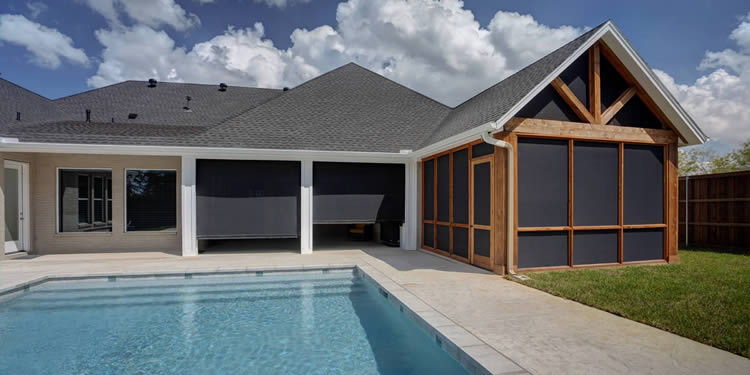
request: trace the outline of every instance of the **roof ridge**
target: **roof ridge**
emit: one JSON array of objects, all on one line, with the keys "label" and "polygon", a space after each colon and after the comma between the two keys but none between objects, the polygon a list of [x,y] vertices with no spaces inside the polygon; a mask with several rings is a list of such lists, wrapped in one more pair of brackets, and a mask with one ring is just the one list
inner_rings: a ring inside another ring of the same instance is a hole
[{"label": "roof ridge", "polygon": [[31,90],[13,82],[8,80],[1,77],[0,76],[0,80],[4,81],[16,87],[33,94],[37,96],[50,102],[55,101],[53,100],[48,98]]},{"label": "roof ridge", "polygon": [[54,99],[50,100],[53,102],[57,102],[63,100],[61,99],[66,99],[78,96],[85,94],[112,87],[124,84],[128,82],[130,82],[130,80],[125,80],[123,81],[104,86],[94,88],[80,92],[61,97]]},{"label": "roof ridge", "polygon": [[444,107],[449,109],[453,109],[453,108],[441,102],[407,86],[396,81],[386,76],[373,71],[352,61],[343,66],[352,65],[361,69],[365,71],[382,79],[384,79],[400,87],[404,88],[421,96]]}]

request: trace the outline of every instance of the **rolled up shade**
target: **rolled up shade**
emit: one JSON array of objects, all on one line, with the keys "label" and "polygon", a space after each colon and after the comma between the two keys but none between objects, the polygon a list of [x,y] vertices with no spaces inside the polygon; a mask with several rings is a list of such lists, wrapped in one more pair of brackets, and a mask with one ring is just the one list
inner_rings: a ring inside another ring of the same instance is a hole
[{"label": "rolled up shade", "polygon": [[233,160],[197,160],[196,200],[197,206],[197,238],[202,239],[262,238],[283,238],[298,237],[300,232],[300,163],[295,161],[255,161]]},{"label": "rolled up shade", "polygon": [[404,193],[405,170],[402,164],[341,163],[321,162],[315,162],[313,166],[313,223],[320,224],[373,223],[378,222],[393,221],[404,222]]}]

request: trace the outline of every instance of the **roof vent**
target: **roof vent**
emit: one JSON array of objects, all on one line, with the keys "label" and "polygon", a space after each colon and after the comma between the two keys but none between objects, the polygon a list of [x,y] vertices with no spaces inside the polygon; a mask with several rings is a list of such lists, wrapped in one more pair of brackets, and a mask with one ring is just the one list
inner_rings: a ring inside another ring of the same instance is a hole
[{"label": "roof vent", "polygon": [[129,113],[128,115],[128,119],[136,119],[138,115],[137,113]]},{"label": "roof vent", "polygon": [[86,122],[91,122],[91,111],[90,109],[86,109],[85,111],[86,115]]},{"label": "roof vent", "polygon": [[289,89],[289,87],[283,87],[283,91],[288,91]]},{"label": "roof vent", "polygon": [[157,80],[152,78],[148,80],[148,87],[153,88],[157,86]]},{"label": "roof vent", "polygon": [[112,117],[111,120],[112,123],[116,122],[115,121],[114,117]]},{"label": "roof vent", "polygon": [[16,112],[16,119],[17,121],[21,121],[21,112]]},{"label": "roof vent", "polygon": [[192,111],[189,104],[192,99],[191,96],[187,96],[185,97],[186,101],[186,105],[183,108],[184,111],[188,112],[192,112]]},{"label": "roof vent", "polygon": [[224,92],[226,91],[228,86],[224,83],[220,83],[219,86],[219,91]]}]

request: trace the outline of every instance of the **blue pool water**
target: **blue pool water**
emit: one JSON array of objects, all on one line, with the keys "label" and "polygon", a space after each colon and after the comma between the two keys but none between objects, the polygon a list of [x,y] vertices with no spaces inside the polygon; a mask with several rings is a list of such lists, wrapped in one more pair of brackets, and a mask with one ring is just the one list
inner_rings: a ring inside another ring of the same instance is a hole
[{"label": "blue pool water", "polygon": [[383,298],[373,286],[351,271],[314,274],[267,275],[259,277],[206,277],[187,279],[54,282],[42,284],[15,298],[0,303],[0,374],[466,374],[466,370],[396,308]]}]

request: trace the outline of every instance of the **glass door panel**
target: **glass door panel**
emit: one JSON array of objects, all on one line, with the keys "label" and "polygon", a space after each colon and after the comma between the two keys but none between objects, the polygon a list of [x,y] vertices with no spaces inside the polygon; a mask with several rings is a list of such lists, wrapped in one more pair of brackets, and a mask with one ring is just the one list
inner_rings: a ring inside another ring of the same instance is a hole
[{"label": "glass door panel", "polygon": [[5,163],[4,174],[5,234],[5,252],[7,253],[24,250],[23,245],[23,183],[23,170],[21,166],[13,163]]}]

